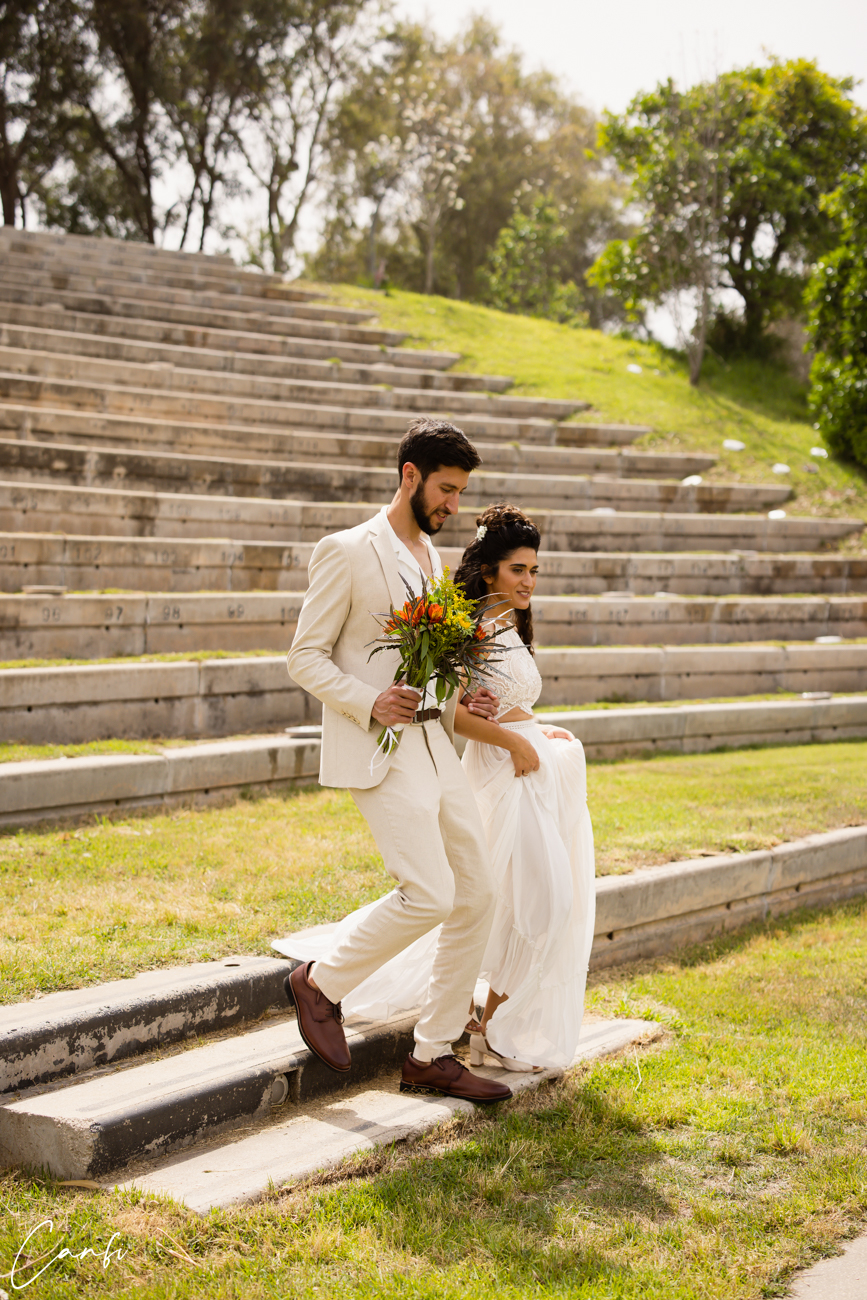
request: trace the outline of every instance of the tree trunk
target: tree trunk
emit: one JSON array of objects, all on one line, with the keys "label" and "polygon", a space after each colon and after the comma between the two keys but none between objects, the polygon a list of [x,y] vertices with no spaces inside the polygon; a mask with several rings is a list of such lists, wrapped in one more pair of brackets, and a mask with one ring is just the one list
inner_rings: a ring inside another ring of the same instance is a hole
[{"label": "tree trunk", "polygon": [[433,293],[434,289],[434,259],[436,235],[436,228],[435,224],[432,220],[427,227],[425,279],[425,293],[429,295]]},{"label": "tree trunk", "polygon": [[4,177],[0,185],[0,196],[2,196],[3,223],[7,226],[14,226],[19,198],[19,191],[14,177]]},{"label": "tree trunk", "polygon": [[380,208],[383,201],[381,197],[376,203],[372,216],[371,221],[369,240],[368,261],[368,270],[371,283],[375,283],[376,275],[376,238]]}]

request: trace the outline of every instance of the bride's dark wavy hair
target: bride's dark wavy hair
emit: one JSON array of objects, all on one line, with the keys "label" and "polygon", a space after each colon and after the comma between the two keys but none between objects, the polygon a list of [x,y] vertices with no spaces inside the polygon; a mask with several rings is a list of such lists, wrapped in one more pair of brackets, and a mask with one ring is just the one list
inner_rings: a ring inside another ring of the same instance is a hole
[{"label": "bride's dark wavy hair", "polygon": [[[483,578],[483,569],[494,573],[513,551],[527,546],[538,553],[541,542],[540,530],[525,513],[511,503],[501,502],[487,507],[476,519],[477,526],[486,528],[484,536],[476,539],[465,549],[454,580],[463,586],[468,596],[477,600],[489,594]],[[532,610],[529,606],[526,610],[515,610],[515,626],[522,640],[533,654],[533,631]]]}]

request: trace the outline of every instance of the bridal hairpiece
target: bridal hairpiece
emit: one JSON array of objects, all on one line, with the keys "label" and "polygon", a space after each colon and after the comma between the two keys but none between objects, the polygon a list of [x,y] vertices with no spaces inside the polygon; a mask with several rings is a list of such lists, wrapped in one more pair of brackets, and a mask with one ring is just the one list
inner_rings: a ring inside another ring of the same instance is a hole
[{"label": "bridal hairpiece", "polygon": [[486,535],[487,531],[488,531],[486,525],[482,524],[477,527],[476,534],[476,540],[479,541],[483,540]]}]

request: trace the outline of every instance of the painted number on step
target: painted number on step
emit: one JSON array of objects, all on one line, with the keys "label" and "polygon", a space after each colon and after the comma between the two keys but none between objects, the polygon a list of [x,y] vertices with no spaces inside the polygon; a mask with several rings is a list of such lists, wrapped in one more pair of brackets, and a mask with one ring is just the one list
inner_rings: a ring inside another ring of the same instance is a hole
[{"label": "painted number on step", "polygon": [[41,609],[42,623],[50,623],[59,622],[62,616],[60,607],[52,607],[48,606]]},{"label": "painted number on step", "polygon": [[228,615],[229,619],[241,619],[244,615],[244,604],[239,604],[237,605],[228,605]]},{"label": "painted number on step", "polygon": [[179,621],[181,616],[180,607],[167,604],[163,606],[163,619],[166,621]]},{"label": "painted number on step", "polygon": [[15,545],[4,545],[0,545],[0,560],[10,560],[14,558],[15,554]]}]

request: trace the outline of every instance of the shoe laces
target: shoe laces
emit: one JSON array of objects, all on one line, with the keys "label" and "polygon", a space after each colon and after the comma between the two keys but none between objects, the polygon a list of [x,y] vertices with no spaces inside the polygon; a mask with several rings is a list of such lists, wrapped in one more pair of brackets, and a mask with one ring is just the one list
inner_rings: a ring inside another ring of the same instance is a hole
[{"label": "shoe laces", "polygon": [[344,1021],[344,1016],[342,1012],[342,1003],[340,1002],[332,1004],[332,1012],[335,1020],[341,1025]]}]

